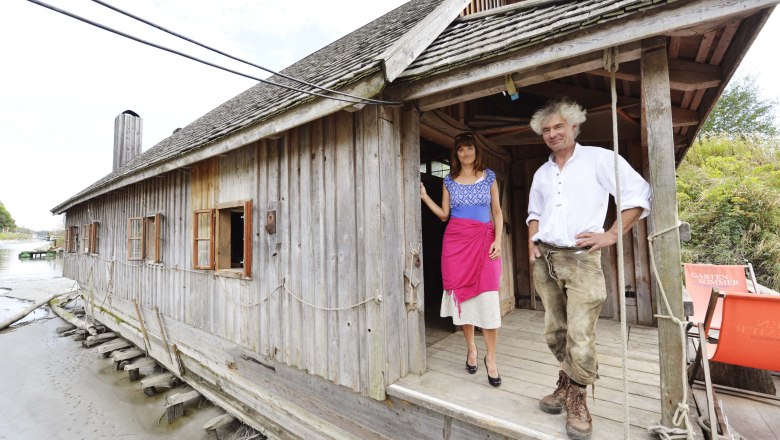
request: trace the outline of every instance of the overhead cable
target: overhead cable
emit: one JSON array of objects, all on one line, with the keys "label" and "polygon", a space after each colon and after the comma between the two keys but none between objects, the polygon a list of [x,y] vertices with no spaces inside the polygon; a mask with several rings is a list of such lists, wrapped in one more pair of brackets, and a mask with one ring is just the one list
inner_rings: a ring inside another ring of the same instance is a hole
[{"label": "overhead cable", "polygon": [[[367,104],[376,105],[381,103],[370,102],[363,98],[357,100],[338,97],[312,91],[308,91],[264,79],[247,74],[222,66],[206,61],[171,48],[156,44],[112,28],[48,4],[38,0],[27,0],[27,1],[83,22],[115,34],[152,47],[175,54],[200,63],[206,65],[253,80],[292,91],[328,99],[360,105]],[[401,102],[389,102],[384,105],[401,105]]]},{"label": "overhead cable", "polygon": [[107,3],[101,0],[91,0],[94,2],[112,10],[169,34],[213,52],[226,57],[259,69],[280,77],[293,81],[328,92],[363,101],[374,104],[394,105],[399,103],[394,102],[361,97],[331,89],[293,77],[253,63],[229,54],[214,48],[173,31]]}]

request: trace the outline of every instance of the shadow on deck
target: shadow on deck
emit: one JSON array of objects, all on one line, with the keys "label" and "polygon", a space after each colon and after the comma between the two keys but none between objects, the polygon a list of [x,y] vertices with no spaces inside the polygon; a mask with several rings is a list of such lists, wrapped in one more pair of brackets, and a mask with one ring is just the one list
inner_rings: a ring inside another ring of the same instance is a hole
[{"label": "shadow on deck", "polygon": [[[517,310],[504,319],[499,335],[498,360],[503,383],[500,388],[493,388],[487,382],[484,366],[480,362],[478,374],[469,375],[464,367],[466,349],[462,334],[432,329],[427,330],[427,372],[421,376],[409,375],[389,387],[387,394],[510,438],[538,438],[547,439],[566,438],[565,415],[549,415],[538,409],[538,399],[554,390],[559,368],[543,337],[543,311]],[[628,354],[628,374],[630,437],[634,439],[658,439],[646,429],[660,421],[660,387],[658,337],[656,328],[629,324]],[[593,417],[594,439],[623,439],[623,391],[620,322],[605,319],[599,321],[597,327],[597,347],[600,365],[600,379],[596,382],[595,400],[589,386],[588,406]],[[727,395],[723,400],[727,415],[738,432],[750,439],[780,439],[780,403]],[[696,422],[696,411],[690,398],[692,420],[697,438],[704,438]],[[484,343],[478,333],[477,342],[481,358],[484,354]],[[694,392],[703,400],[702,391],[695,388]]]},{"label": "shadow on deck", "polygon": [[[480,362],[478,374],[470,375],[465,371],[465,342],[461,333],[443,333],[432,329],[427,335],[427,372],[421,376],[407,376],[391,386],[387,391],[392,395],[450,416],[514,438],[567,438],[565,427],[565,415],[549,415],[538,409],[538,399],[555,389],[559,368],[557,362],[550,352],[543,337],[543,311],[517,310],[504,319],[499,335],[498,356],[499,369],[502,377],[502,387],[495,389],[487,383],[485,368]],[[660,420],[658,342],[656,328],[630,325],[629,330],[628,360],[630,432],[631,438],[656,438],[645,429]],[[623,437],[623,395],[620,324],[610,320],[600,320],[597,326],[597,339],[600,367],[600,378],[596,383],[594,403],[592,390],[589,386],[588,404],[593,417],[595,439],[619,439]],[[478,335],[477,344],[481,358],[484,354],[484,343]]]}]

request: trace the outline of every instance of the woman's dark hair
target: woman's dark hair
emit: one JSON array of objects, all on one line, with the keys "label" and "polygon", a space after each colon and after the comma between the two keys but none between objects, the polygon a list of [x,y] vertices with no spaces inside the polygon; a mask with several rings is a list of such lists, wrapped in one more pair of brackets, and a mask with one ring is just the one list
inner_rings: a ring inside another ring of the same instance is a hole
[{"label": "woman's dark hair", "polygon": [[483,161],[482,148],[478,145],[474,133],[470,132],[465,132],[457,135],[455,138],[450,160],[450,173],[452,178],[455,178],[459,176],[462,169],[460,161],[458,157],[458,149],[462,146],[473,146],[475,149],[475,161],[473,167],[475,172],[479,172],[484,171],[485,167]]}]

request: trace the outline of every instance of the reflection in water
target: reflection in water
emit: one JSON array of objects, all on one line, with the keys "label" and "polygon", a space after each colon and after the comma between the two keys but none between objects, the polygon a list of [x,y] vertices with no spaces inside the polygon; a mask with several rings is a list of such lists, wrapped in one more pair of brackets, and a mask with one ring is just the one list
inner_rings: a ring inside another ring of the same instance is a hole
[{"label": "reflection in water", "polygon": [[[18,299],[0,296],[0,321],[3,321],[21,312],[30,306],[31,302],[23,301]],[[46,308],[38,308],[23,318],[17,321],[14,325],[15,326],[38,319],[46,317],[47,313]]]},{"label": "reflection in water", "polygon": [[49,242],[43,241],[28,241],[24,242],[10,241],[0,241],[0,288],[3,280],[23,278],[32,278],[36,279],[58,277],[62,275],[62,258],[56,258],[28,259],[22,260],[18,259],[18,254],[23,251],[32,250],[49,245]]},{"label": "reflection in water", "polygon": [[[13,294],[10,286],[22,280],[36,280],[59,277],[62,275],[62,257],[35,259],[28,259],[20,260],[17,255],[23,251],[33,250],[50,245],[45,241],[27,241],[23,242],[13,241],[0,241],[0,321],[6,319],[30,306],[30,302],[4,296],[8,294]],[[15,325],[47,316],[45,309],[39,308],[24,319],[16,323]]]}]

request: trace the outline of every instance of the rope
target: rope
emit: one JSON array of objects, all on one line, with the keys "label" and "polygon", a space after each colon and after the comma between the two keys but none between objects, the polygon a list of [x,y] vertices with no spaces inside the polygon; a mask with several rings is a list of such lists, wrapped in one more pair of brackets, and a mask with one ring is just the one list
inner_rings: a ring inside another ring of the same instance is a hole
[{"label": "rope", "polygon": [[[687,370],[686,359],[681,359],[681,366],[680,370],[682,378],[683,390],[683,395],[682,400],[678,404],[672,419],[672,423],[677,428],[669,428],[662,425],[655,425],[648,428],[651,432],[656,432],[662,439],[686,439],[691,440],[695,437],[690,422],[688,401]],[[648,236],[651,269],[654,277],[666,311],[667,315],[656,314],[655,316],[660,319],[667,319],[678,325],[682,347],[686,346],[686,323],[678,318],[673,314],[655,262],[653,242],[659,236],[666,234],[679,228],[681,224],[677,218],[674,225],[663,229]]]},{"label": "rope", "polygon": [[382,296],[378,293],[373,296],[355,304],[343,307],[330,308],[326,307],[322,307],[308,302],[299,297],[286,286],[286,281],[282,281],[268,296],[250,304],[240,304],[244,307],[251,308],[266,301],[272,297],[280,288],[284,288],[286,293],[302,304],[318,310],[327,311],[344,311],[359,307],[369,302],[374,301],[378,304],[378,303],[382,302]]},{"label": "rope", "polygon": [[629,413],[627,351],[627,344],[628,334],[627,330],[625,294],[620,294],[625,285],[623,241],[622,201],[619,164],[620,164],[617,115],[617,104],[616,73],[619,67],[618,59],[618,52],[615,46],[604,51],[603,60],[605,69],[610,72],[611,86],[611,107],[613,142],[615,180],[616,186],[615,192],[617,239],[617,253],[619,302],[621,333],[623,392],[623,439],[629,439],[630,425]]},{"label": "rope", "polygon": [[[205,275],[213,277],[223,292],[232,297],[235,294],[223,284],[220,276],[212,272],[191,270],[178,267],[167,267],[159,263],[151,264],[140,263],[134,264],[114,258],[108,259],[98,255],[70,254],[65,254],[67,258],[74,258],[81,263],[90,265],[89,279],[92,280],[92,273],[94,270],[94,265],[87,261],[87,256],[110,264],[119,263],[129,267],[148,267],[159,270],[180,271]],[[383,298],[378,292],[373,296],[357,303],[348,306],[331,308],[319,306],[308,302],[303,299],[290,290],[283,281],[271,291],[271,293],[265,297],[252,303],[241,303],[242,307],[249,308],[254,307],[268,300],[281,288],[290,296],[302,304],[315,309],[325,311],[344,311],[359,307],[369,302],[374,301],[381,304]],[[111,289],[106,289],[99,287],[94,287],[107,295],[103,299],[103,305],[108,298],[110,304]],[[95,284],[91,282],[90,291]]]},{"label": "rope", "polygon": [[[621,197],[618,162],[617,107],[616,74],[618,69],[617,48],[605,49],[603,58],[605,69],[611,73],[611,101],[613,140],[613,147],[615,158],[616,192],[617,217],[618,241],[617,245],[618,263],[618,286],[624,286],[624,277],[622,235],[622,219],[620,215]],[[680,439],[692,440],[693,436],[689,416],[687,377],[686,376],[687,366],[684,358],[680,370],[682,374],[683,392],[682,401],[678,403],[672,418],[673,428],[657,425],[650,426],[648,430],[657,434],[665,440]],[[653,241],[656,237],[677,229],[681,223],[676,219],[676,224],[654,233],[648,236],[649,248],[649,257],[651,268],[668,315],[654,315],[660,319],[669,319],[679,326],[682,346],[685,346],[685,323],[673,315],[667,296],[660,279],[654,256]],[[629,439],[628,383],[627,372],[627,343],[625,299],[624,295],[619,295],[621,322],[622,364],[623,370],[624,424],[624,438]]]}]

